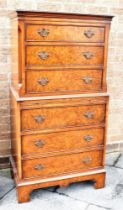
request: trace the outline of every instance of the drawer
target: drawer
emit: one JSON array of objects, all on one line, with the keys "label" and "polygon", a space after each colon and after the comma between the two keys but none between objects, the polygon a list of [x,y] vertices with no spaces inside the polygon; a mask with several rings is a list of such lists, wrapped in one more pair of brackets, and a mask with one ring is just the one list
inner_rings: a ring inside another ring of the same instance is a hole
[{"label": "drawer", "polygon": [[44,177],[56,176],[62,174],[68,173],[85,171],[91,169],[97,168],[102,166],[103,152],[103,151],[99,150],[101,151],[96,150],[98,151],[92,151],[74,154],[62,155],[58,156],[54,156],[42,158],[28,160],[24,160],[22,163],[23,178],[39,177],[43,178]]},{"label": "drawer", "polygon": [[45,129],[51,129],[68,127],[73,126],[77,126],[94,124],[99,123],[97,124],[104,122],[105,118],[105,106],[104,104],[96,105],[75,105],[59,104],[55,104],[50,107],[44,108],[46,107],[38,108],[30,108],[26,110],[22,110],[22,121],[21,123],[22,131],[26,130]]},{"label": "drawer", "polygon": [[46,67],[53,66],[58,67],[63,67],[67,66],[69,67],[73,65],[75,67],[76,65],[85,66],[102,66],[103,64],[103,60],[104,48],[101,46],[93,46],[73,45],[63,45],[65,46],[57,45],[46,45],[34,46],[30,45],[26,47],[26,67],[29,68],[29,67],[34,68],[43,66]]},{"label": "drawer", "polygon": [[95,146],[104,144],[104,128],[91,128],[89,129],[85,129],[71,130],[63,132],[59,132],[43,134],[30,135],[22,136],[22,154],[24,155],[28,155],[40,153],[46,153],[64,151],[78,149],[82,148]]},{"label": "drawer", "polygon": [[63,41],[87,42],[104,42],[104,27],[98,27],[82,26],[56,25],[34,24],[27,24],[26,29],[26,40],[29,41]]},{"label": "drawer", "polygon": [[102,87],[102,70],[83,70],[79,69],[81,70],[60,70],[52,71],[53,70],[46,71],[42,70],[40,71],[30,70],[26,72],[26,92],[29,93],[38,93],[42,94],[49,93],[59,93],[78,92],[89,92],[100,91]]}]

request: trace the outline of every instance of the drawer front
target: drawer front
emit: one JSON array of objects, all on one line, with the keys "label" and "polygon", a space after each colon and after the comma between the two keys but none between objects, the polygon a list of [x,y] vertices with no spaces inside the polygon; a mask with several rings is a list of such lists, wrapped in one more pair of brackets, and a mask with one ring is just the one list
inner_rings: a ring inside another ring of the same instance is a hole
[{"label": "drawer front", "polygon": [[90,92],[97,91],[101,90],[102,86],[102,70],[65,70],[51,71],[53,70],[46,71],[40,70],[42,71],[29,70],[26,74],[26,86],[27,93],[38,93],[42,94],[47,93],[56,93],[57,95],[57,92],[65,93],[70,92]]},{"label": "drawer front", "polygon": [[51,45],[47,46],[34,46],[30,45],[26,47],[26,64],[27,68],[29,67],[33,68],[44,66],[44,67],[55,66],[69,66],[69,67],[73,65],[75,66],[77,65],[86,66],[84,65],[93,66],[102,66],[103,64],[103,47],[99,46],[87,46],[77,45],[70,46],[72,45],[67,46],[65,45],[63,46],[59,45],[55,46]]},{"label": "drawer front", "polygon": [[102,166],[103,152],[104,151],[90,151],[88,152],[80,153],[76,154],[72,154],[57,156],[53,156],[45,158],[43,158],[28,160],[23,161],[22,165],[23,177],[23,178],[40,177],[45,177],[56,176],[62,174],[68,173],[85,171],[89,169],[97,168],[101,166]]},{"label": "drawer front", "polygon": [[22,110],[22,130],[44,129],[49,129],[62,128],[72,126],[76,126],[93,124],[100,123],[104,122],[105,116],[105,105],[89,105],[85,106],[81,105],[71,106],[73,105],[66,106],[62,104],[62,105],[55,106],[55,103],[53,107],[33,109],[26,110]]},{"label": "drawer front", "polygon": [[95,128],[97,129],[91,128],[93,129],[75,130],[71,130],[64,132],[60,132],[44,134],[35,135],[31,135],[23,136],[22,139],[22,154],[24,155],[28,155],[40,153],[47,153],[52,152],[65,151],[69,150],[78,149],[86,147],[90,147],[104,144],[104,128]]},{"label": "drawer front", "polygon": [[85,42],[104,42],[104,27],[91,27],[85,26],[87,27],[77,26],[71,26],[67,25],[67,26],[58,25],[54,25],[34,24],[27,24],[26,31],[26,40],[29,41],[66,41]]}]

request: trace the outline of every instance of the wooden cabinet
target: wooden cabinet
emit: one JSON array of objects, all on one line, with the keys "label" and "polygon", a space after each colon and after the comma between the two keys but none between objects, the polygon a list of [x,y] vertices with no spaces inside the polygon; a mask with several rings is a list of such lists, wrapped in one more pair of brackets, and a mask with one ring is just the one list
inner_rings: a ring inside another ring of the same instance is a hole
[{"label": "wooden cabinet", "polygon": [[88,180],[95,180],[95,188],[102,188],[105,184],[105,156],[108,104],[108,95],[106,92],[106,77],[107,55],[109,30],[112,17],[108,16],[86,15],[76,14],[18,11],[11,14],[12,22],[12,78],[10,94],[11,96],[11,109],[12,151],[11,162],[16,183],[19,202],[25,202],[29,200],[31,191],[38,188],[58,185],[61,186],[66,186],[73,182]]}]

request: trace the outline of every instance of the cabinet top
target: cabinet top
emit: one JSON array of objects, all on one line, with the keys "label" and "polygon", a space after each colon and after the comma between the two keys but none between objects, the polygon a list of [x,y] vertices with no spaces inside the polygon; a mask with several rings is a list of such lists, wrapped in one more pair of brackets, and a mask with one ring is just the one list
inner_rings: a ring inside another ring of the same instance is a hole
[{"label": "cabinet top", "polygon": [[87,20],[91,19],[96,20],[104,20],[102,21],[106,20],[111,21],[114,16],[110,15],[104,15],[88,14],[72,13],[57,12],[41,11],[32,11],[16,10],[18,11],[14,11],[10,13],[10,17],[13,18],[20,17],[18,18],[27,17],[35,17],[40,18],[38,17],[50,18],[50,17],[55,18],[59,18],[76,19],[83,19]]}]

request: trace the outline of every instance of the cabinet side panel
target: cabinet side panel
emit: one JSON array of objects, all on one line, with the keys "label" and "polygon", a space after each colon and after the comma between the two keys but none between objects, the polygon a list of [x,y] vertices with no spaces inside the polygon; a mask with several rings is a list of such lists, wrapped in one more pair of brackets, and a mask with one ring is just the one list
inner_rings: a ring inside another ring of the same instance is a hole
[{"label": "cabinet side panel", "polygon": [[106,24],[105,29],[105,38],[104,53],[104,66],[103,75],[103,79],[102,81],[103,91],[105,91],[106,93],[107,89],[107,78],[106,80],[107,74],[107,65],[108,51],[108,46],[109,36],[110,28],[110,24]]},{"label": "cabinet side panel", "polygon": [[107,141],[107,137],[108,123],[109,109],[109,99],[110,99],[108,95],[107,100],[106,107],[106,111],[105,122],[106,120],[105,124],[105,128],[104,141],[104,153],[103,160],[103,164],[105,167],[106,159],[106,149]]},{"label": "cabinet side panel", "polygon": [[19,71],[18,66],[18,21],[17,19],[13,19],[12,22],[11,38],[11,42],[12,48],[11,47],[12,60],[11,58],[12,62],[12,67],[11,80],[11,84],[16,90],[17,92],[18,90],[18,86],[19,80],[18,69]]},{"label": "cabinet side panel", "polygon": [[20,128],[20,117],[19,102],[18,104],[15,98],[12,93],[13,92],[10,92],[11,108],[11,152],[16,168],[19,179],[21,179],[21,145]]}]

